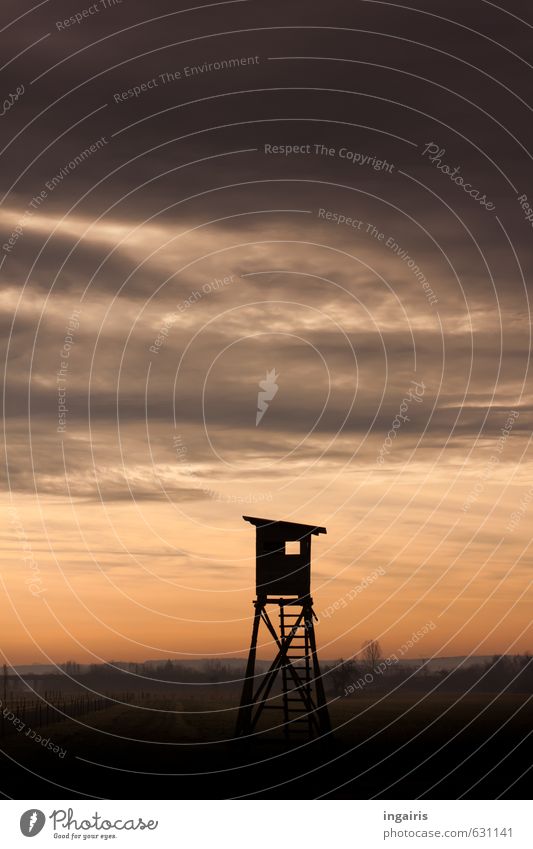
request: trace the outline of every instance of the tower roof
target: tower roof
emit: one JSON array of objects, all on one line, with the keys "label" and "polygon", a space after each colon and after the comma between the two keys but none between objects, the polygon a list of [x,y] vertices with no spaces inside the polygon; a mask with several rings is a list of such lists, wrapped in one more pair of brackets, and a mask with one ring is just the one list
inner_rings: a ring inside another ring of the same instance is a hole
[{"label": "tower roof", "polygon": [[299,523],[247,516],[243,516],[244,520],[258,527],[273,526],[279,527],[280,532],[289,531],[295,532],[297,528],[302,537],[311,534],[319,535],[328,533],[326,528],[321,526]]}]

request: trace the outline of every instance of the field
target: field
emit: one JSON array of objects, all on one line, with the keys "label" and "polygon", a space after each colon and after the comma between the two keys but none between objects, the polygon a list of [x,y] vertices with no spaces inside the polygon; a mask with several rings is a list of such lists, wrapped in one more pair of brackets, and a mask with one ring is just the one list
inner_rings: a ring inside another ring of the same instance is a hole
[{"label": "field", "polygon": [[276,732],[268,732],[248,741],[231,740],[235,719],[235,695],[202,697],[202,702],[189,696],[146,695],[135,704],[120,703],[39,729],[39,735],[7,734],[2,740],[3,793],[12,798],[94,797],[99,798],[375,798],[519,798],[529,791],[530,773],[531,696],[515,695],[369,695],[337,700],[330,711],[334,731],[331,739],[287,745]]}]

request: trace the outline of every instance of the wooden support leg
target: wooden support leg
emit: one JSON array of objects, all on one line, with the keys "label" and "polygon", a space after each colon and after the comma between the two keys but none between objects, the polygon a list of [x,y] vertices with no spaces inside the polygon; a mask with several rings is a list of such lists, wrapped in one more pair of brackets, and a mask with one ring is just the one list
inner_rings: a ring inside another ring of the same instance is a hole
[{"label": "wooden support leg", "polygon": [[251,722],[253,702],[253,696],[257,642],[262,610],[263,610],[263,601],[258,599],[254,604],[255,608],[251,642],[241,700],[236,727],[236,736],[242,736],[251,733]]},{"label": "wooden support leg", "polygon": [[317,703],[317,714],[321,733],[324,734],[331,732],[331,725],[327,706],[322,678],[319,665],[313,621],[314,612],[310,603],[306,610],[305,619],[308,630],[313,666],[315,691]]}]

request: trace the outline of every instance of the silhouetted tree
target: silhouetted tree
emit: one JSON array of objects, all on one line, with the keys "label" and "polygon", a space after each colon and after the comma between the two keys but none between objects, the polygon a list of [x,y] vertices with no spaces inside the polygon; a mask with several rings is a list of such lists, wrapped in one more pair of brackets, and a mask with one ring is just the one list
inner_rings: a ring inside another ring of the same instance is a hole
[{"label": "silhouetted tree", "polygon": [[376,640],[368,640],[362,643],[362,651],[363,662],[368,671],[374,672],[380,661],[382,656],[381,648],[379,642]]},{"label": "silhouetted tree", "polygon": [[175,676],[175,670],[172,662],[169,658],[165,664],[159,667],[159,673],[164,680],[172,680]]},{"label": "silhouetted tree", "polygon": [[526,652],[523,656],[519,656],[516,658],[517,664],[519,670],[515,689],[520,692],[531,693],[533,692],[533,658],[529,652]]},{"label": "silhouetted tree", "polygon": [[219,659],[211,659],[206,661],[205,666],[205,674],[208,681],[217,682],[224,681],[231,677],[230,675],[228,666],[223,664]]},{"label": "silhouetted tree", "polygon": [[327,670],[328,674],[326,680],[330,680],[332,689],[336,695],[342,696],[350,684],[354,684],[359,675],[359,671],[355,662],[353,659],[346,659],[340,658],[335,665]]}]

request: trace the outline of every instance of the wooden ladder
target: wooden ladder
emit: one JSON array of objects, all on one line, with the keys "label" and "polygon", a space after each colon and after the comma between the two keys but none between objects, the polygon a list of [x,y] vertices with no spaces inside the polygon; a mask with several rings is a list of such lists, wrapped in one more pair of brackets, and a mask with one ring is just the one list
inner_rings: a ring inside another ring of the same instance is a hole
[{"label": "wooden ladder", "polygon": [[[301,617],[301,613],[287,613],[285,608],[291,605],[281,604],[279,615],[279,631],[282,645],[290,642],[282,669],[282,692],[281,697],[284,721],[284,734],[287,740],[296,735],[304,735],[309,738],[314,736],[316,722],[312,694],[312,680],[311,649],[307,622]],[[293,671],[288,670],[290,665]]]}]

